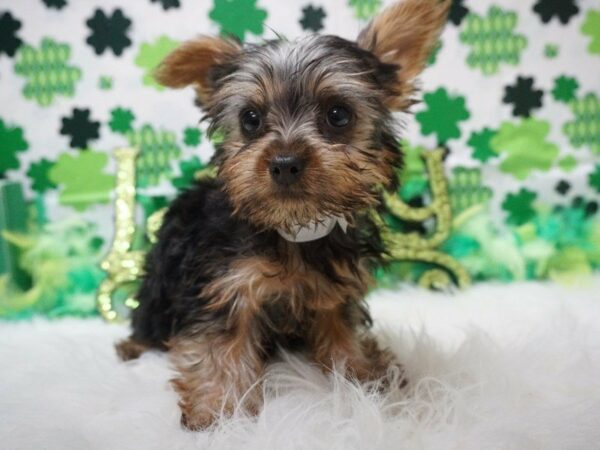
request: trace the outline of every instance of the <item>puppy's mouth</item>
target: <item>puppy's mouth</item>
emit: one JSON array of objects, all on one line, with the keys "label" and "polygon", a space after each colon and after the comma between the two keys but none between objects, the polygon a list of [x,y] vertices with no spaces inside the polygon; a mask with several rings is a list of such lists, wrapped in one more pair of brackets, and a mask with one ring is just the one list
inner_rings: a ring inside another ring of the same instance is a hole
[{"label": "puppy's mouth", "polygon": [[306,192],[300,185],[283,186],[274,184],[272,189],[275,197],[276,198],[282,201],[297,201],[308,200],[309,195]]}]

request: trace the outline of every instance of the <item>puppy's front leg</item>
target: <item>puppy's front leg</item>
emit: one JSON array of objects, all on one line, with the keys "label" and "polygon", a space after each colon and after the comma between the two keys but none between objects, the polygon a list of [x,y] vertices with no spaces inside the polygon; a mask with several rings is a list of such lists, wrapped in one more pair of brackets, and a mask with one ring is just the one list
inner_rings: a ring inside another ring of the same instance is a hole
[{"label": "puppy's front leg", "polygon": [[310,337],[312,358],[318,363],[322,365],[325,371],[345,368],[347,377],[355,379],[361,382],[380,379],[386,375],[388,368],[392,365],[398,365],[395,358],[389,350],[380,348],[375,339],[366,331],[357,329],[356,325],[349,322],[348,314],[344,314],[342,306],[329,310],[319,311],[312,328]]},{"label": "puppy's front leg", "polygon": [[262,402],[262,392],[258,382],[263,373],[265,364],[261,351],[259,341],[247,324],[240,324],[221,334],[203,334],[196,336],[178,337],[171,342],[171,356],[179,375],[171,381],[180,398],[179,405],[182,412],[181,423],[189,429],[198,430],[209,427],[219,414],[231,415],[235,406],[239,404],[248,412],[256,413]]}]

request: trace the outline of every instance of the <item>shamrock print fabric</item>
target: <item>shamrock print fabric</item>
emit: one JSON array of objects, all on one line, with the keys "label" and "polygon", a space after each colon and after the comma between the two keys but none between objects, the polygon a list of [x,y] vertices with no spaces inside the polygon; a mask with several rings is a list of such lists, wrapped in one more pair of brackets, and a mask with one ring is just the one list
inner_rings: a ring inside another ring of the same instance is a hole
[{"label": "shamrock print fabric", "polygon": [[[598,205],[600,198],[600,2],[591,0],[453,0],[447,26],[421,79],[422,102],[398,117],[405,125],[401,142],[406,156],[398,195],[415,207],[431,201],[422,152],[440,146],[447,148],[446,169],[454,218],[452,235],[442,249],[462,262],[475,280],[498,279],[568,278],[600,268],[600,231]],[[115,178],[113,147],[135,145],[142,151],[136,163],[140,217],[146,217],[191,183],[195,172],[206,167],[219,135],[208,137],[198,109],[193,104],[193,90],[165,91],[151,76],[160,60],[180,43],[199,34],[228,34],[252,43],[281,36],[291,39],[307,33],[336,34],[353,40],[371,17],[392,0],[138,0],[126,3],[115,0],[0,0],[0,177],[22,183],[27,199],[34,204],[39,224],[59,223],[74,217],[93,228],[96,256],[100,259],[112,236],[111,202]],[[390,268],[392,280],[418,269],[408,264]],[[426,233],[428,224],[412,228]],[[406,231],[407,224],[391,224]]]}]

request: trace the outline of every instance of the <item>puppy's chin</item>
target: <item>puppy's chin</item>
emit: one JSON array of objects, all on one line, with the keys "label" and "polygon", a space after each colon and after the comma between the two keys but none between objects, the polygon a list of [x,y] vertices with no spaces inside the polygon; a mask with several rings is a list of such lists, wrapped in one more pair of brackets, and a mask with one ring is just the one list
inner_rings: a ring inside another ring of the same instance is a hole
[{"label": "puppy's chin", "polygon": [[239,214],[262,230],[275,230],[293,234],[298,228],[307,227],[313,227],[318,224],[322,224],[328,221],[331,217],[341,219],[345,222],[352,222],[352,212],[339,208],[336,210],[323,209],[321,205],[309,201],[305,196],[288,193],[288,194],[280,196],[275,195],[268,201],[263,204],[258,208],[247,209]]}]

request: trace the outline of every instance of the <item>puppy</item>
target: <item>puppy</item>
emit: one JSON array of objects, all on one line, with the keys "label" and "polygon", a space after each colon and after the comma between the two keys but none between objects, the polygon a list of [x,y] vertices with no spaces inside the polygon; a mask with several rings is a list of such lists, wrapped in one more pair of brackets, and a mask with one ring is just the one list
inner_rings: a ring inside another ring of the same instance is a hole
[{"label": "puppy", "polygon": [[405,111],[414,103],[415,77],[422,71],[444,25],[451,0],[405,0],[388,7],[362,31],[355,42],[332,36],[311,35],[294,41],[278,40],[250,46],[225,38],[203,37],[184,43],[164,59],[156,74],[159,83],[174,88],[193,86],[211,132],[218,130],[225,136],[212,159],[219,172],[215,179],[201,181],[177,198],[166,213],[156,244],[148,255],[142,284],[138,293],[139,307],[133,312],[131,337],[116,346],[122,359],[133,359],[148,349],[168,350],[178,374],[172,383],[180,397],[183,425],[194,430],[209,427],[220,412],[230,414],[237,405],[254,414],[259,411],[262,400],[259,380],[278,348],[302,351],[325,370],[344,367],[348,376],[361,382],[384,377],[390,365],[398,365],[390,351],[380,348],[369,331],[371,320],[363,299],[371,284],[370,270],[380,262],[385,249],[371,216],[381,207],[381,189],[396,190],[396,172],[402,161],[392,111]]}]

